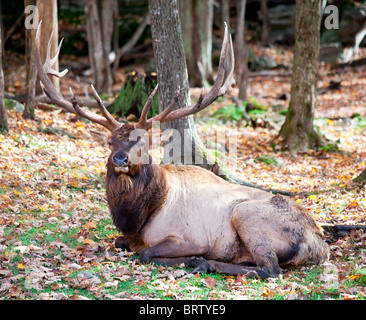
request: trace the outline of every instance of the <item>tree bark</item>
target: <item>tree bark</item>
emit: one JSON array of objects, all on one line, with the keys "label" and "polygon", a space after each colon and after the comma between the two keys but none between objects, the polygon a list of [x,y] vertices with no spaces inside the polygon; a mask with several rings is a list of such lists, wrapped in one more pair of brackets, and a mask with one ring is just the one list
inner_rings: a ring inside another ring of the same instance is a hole
[{"label": "tree bark", "polygon": [[[2,38],[0,35],[0,133],[4,132],[8,132],[8,125],[6,112],[4,102],[4,77],[2,63]],[[2,31],[2,26],[0,26],[0,34]]]},{"label": "tree bark", "polygon": [[[180,88],[180,93],[176,108],[184,107],[191,104],[189,92],[188,76],[181,34],[181,27],[179,17],[177,0],[166,1],[164,0],[149,0],[149,9],[151,16],[151,27],[156,68],[159,87],[159,106],[160,112],[164,110],[174,98],[177,89]],[[177,158],[168,154],[171,149],[171,145],[167,148],[168,144],[165,146],[163,163],[168,158],[171,162],[183,164],[195,164],[212,171],[224,179],[242,185],[260,189],[271,192],[272,191],[288,195],[291,194],[289,192],[267,189],[263,187],[254,185],[241,179],[221,165],[216,163],[217,161],[210,156],[197,133],[192,116],[188,116],[183,118],[161,124],[163,130],[168,129],[173,129],[181,136],[180,146],[173,146],[173,150],[177,147],[181,152]]]},{"label": "tree bark", "polygon": [[[160,112],[167,108],[167,107],[174,97],[178,88],[181,90],[176,108],[181,108],[191,104],[186,62],[183,45],[177,0],[168,1],[162,0],[149,0],[149,9],[151,16],[151,27],[156,68],[159,87],[159,106]],[[174,129],[180,134],[181,140],[180,146],[176,146],[180,151],[177,158],[170,156],[170,160],[175,163],[198,164],[202,161],[203,166],[207,163],[203,157],[204,151],[204,147],[195,129],[192,115],[183,118],[161,124],[163,130],[168,129]],[[167,159],[168,154],[164,154],[164,159]]]},{"label": "tree bark", "polygon": [[[34,34],[31,29],[26,28],[25,32],[26,44],[26,97],[25,108],[23,113],[23,117],[27,119],[35,119],[35,103],[37,76],[36,66],[35,65],[32,58],[33,54]],[[29,5],[37,5],[41,1],[31,0],[25,0],[25,7]],[[45,43],[48,44],[48,41]]]},{"label": "tree bark", "polygon": [[280,131],[280,135],[283,137],[285,147],[291,151],[300,153],[305,152],[310,148],[315,148],[321,146],[323,142],[320,136],[315,132],[313,124],[317,85],[318,65],[321,11],[321,0],[296,0],[296,9],[295,40],[294,57],[292,75],[291,98],[285,121]]},{"label": "tree bark", "polygon": [[[57,0],[37,0],[37,7],[39,11],[39,19],[42,20],[41,45],[40,52],[42,61],[46,60],[47,49],[50,38],[52,33],[51,46],[51,55],[52,59],[55,55],[59,40],[58,29],[58,21]],[[54,76],[50,76],[50,78],[55,87],[59,91],[60,89],[60,82],[59,78]],[[57,71],[59,70],[59,63],[58,58],[52,68]],[[36,90],[40,94],[42,91],[37,80],[38,86]]]},{"label": "tree bark", "polygon": [[109,53],[107,50],[110,49],[111,34],[109,21],[113,21],[113,5],[112,0],[103,0],[102,7],[102,20],[99,16],[99,13],[97,0],[86,0],[85,11],[86,15],[88,43],[90,64],[93,71],[94,81],[94,86],[99,93],[111,95],[112,79],[112,73],[108,57]]},{"label": "tree bark", "polygon": [[248,82],[247,78],[248,74],[248,48],[245,44],[244,38],[245,22],[246,0],[239,0],[237,4],[237,20],[235,42],[235,53],[236,61],[235,72],[237,77],[237,81],[239,90],[238,99],[242,101],[247,100],[247,90]]},{"label": "tree bark", "polygon": [[267,4],[267,0],[260,0],[261,13],[262,17],[262,21],[261,40],[263,45],[268,45],[269,43],[269,33],[270,21],[269,17]]},{"label": "tree bark", "polygon": [[222,0],[222,6],[221,4],[222,12],[222,30],[224,30],[224,23],[226,23],[229,27],[230,23],[230,0]]},{"label": "tree bark", "polygon": [[212,56],[212,38],[213,16],[213,5],[212,0],[204,0],[200,1],[194,0],[179,0],[179,6],[181,25],[184,44],[184,49],[186,57],[189,76],[189,81],[191,86],[208,87],[213,81]]}]

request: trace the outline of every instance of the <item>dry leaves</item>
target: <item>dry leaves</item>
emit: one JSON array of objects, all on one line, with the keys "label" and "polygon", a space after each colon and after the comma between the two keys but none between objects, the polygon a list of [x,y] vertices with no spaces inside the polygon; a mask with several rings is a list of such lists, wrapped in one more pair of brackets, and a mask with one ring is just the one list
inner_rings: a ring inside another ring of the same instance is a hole
[{"label": "dry leaves", "polygon": [[[365,235],[359,231],[330,244],[331,254],[330,264],[287,272],[275,279],[263,280],[249,279],[244,276],[190,275],[185,268],[174,268],[140,264],[137,255],[114,248],[114,239],[119,235],[112,223],[106,203],[104,185],[105,165],[109,150],[101,147],[85,132],[89,130],[100,130],[95,124],[76,121],[73,114],[36,110],[37,121],[25,120],[15,111],[9,111],[10,133],[6,136],[0,136],[0,299],[144,299],[148,298],[205,299],[362,299],[366,297],[364,272],[366,264]],[[230,168],[247,181],[267,187],[301,193],[294,199],[302,206],[310,210],[319,222],[334,224],[366,224],[366,189],[347,190],[350,181],[366,167],[366,141],[365,128],[360,128],[357,119],[343,118],[357,112],[365,116],[365,67],[344,71],[341,90],[318,96],[315,125],[330,139],[340,141],[339,147],[343,153],[309,151],[307,155],[289,155],[278,148],[277,132],[272,128],[239,126],[235,123],[208,122],[199,115],[196,119],[197,127],[204,131],[209,127],[221,132],[226,131],[236,136],[238,141],[238,167]],[[252,78],[250,82],[250,96],[255,96],[258,102],[269,108],[280,103],[287,108],[288,101],[275,99],[281,94],[289,94],[290,84],[286,78]],[[53,135],[41,132],[38,127],[57,126],[77,138],[72,139],[65,135]],[[326,66],[321,66],[319,87],[324,87],[333,78]],[[255,160],[264,155],[279,159],[283,165],[276,167]],[[216,103],[202,114],[207,116],[222,106],[232,103],[228,99]],[[291,52],[285,52],[278,60],[285,65],[290,63]],[[319,119],[329,115],[338,119]],[[276,56],[269,47],[267,53]],[[192,96],[199,92],[193,89]]]}]

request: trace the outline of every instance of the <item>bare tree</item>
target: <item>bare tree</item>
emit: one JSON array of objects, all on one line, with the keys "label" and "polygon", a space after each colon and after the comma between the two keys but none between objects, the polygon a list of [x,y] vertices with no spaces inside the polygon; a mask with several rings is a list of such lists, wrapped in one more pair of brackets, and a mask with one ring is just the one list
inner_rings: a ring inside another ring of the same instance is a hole
[{"label": "bare tree", "polygon": [[235,72],[237,80],[239,90],[238,99],[243,101],[247,100],[247,86],[248,64],[248,46],[246,45],[244,40],[245,22],[246,0],[237,0],[237,20],[235,40],[235,51],[236,61]]},{"label": "bare tree", "polygon": [[[32,47],[33,49],[33,42],[32,29],[26,28],[25,32],[26,48],[25,53],[26,51],[26,97],[25,108],[23,113],[23,117],[33,119],[35,118],[35,105],[36,85],[37,75],[36,68],[33,62],[32,56],[33,52]],[[25,8],[29,5],[36,5],[38,1],[34,0],[25,0]]]},{"label": "bare tree", "polygon": [[111,28],[111,22],[113,22],[113,11],[115,7],[114,0],[103,0],[102,3],[101,10],[98,9],[98,0],[86,0],[85,10],[87,23],[87,31],[90,63],[93,71],[94,81],[95,88],[100,92],[106,94],[111,94],[112,82],[112,72],[108,56],[110,52],[113,27],[113,24]]},{"label": "bare tree", "polygon": [[[32,5],[36,6],[39,14],[39,19],[43,21],[44,28],[42,29],[41,40],[42,45],[40,49],[41,53],[42,59],[46,59],[47,49],[48,45],[50,45],[52,55],[54,56],[56,52],[58,43],[58,28],[57,5],[57,0],[24,0],[25,7]],[[26,28],[25,32],[26,34],[26,102],[23,117],[33,119],[35,118],[35,97],[37,92],[41,93],[42,91],[38,83],[37,86],[37,75],[32,56],[33,40],[33,33],[31,28]],[[51,76],[52,81],[57,90],[59,90],[59,78]],[[58,70],[59,66],[58,57],[54,61],[53,69]],[[33,22],[37,24],[37,21]]]},{"label": "bare tree", "polygon": [[221,1],[222,19],[222,24],[223,26],[226,22],[227,25],[230,25],[230,0],[223,0]]},{"label": "bare tree", "polygon": [[[58,30],[58,21],[57,0],[37,0],[37,7],[39,11],[39,19],[43,21],[43,27],[41,35],[41,55],[42,59],[46,59],[47,50],[47,46],[50,41],[51,45],[51,55],[54,56],[56,52],[58,44],[59,39]],[[51,79],[55,86],[59,90],[60,88],[59,81],[58,77],[51,76]],[[59,69],[59,60],[55,58],[55,62],[53,68],[58,71]],[[38,92],[41,92],[40,87],[39,90]]]},{"label": "bare tree", "polygon": [[[8,132],[8,125],[6,112],[4,102],[4,77],[2,63],[2,38],[0,35],[0,132]],[[2,30],[2,29],[1,25],[0,28],[0,34]]]},{"label": "bare tree", "polygon": [[[190,105],[190,101],[188,77],[181,33],[180,21],[178,15],[177,5],[177,0],[166,1],[164,0],[149,0],[149,9],[151,16],[151,26],[156,67],[159,86],[159,107],[160,111],[166,110],[174,107],[175,111],[171,111],[169,115],[178,115],[185,106]],[[268,191],[273,191],[288,195],[291,193],[283,191],[268,189],[250,183],[241,179],[210,157],[195,128],[193,119],[190,113],[186,113],[184,117],[172,117],[170,121],[161,124],[162,129],[175,129],[183,137],[179,149],[180,158],[168,157],[172,162],[189,164],[193,163],[219,174],[222,178],[238,184],[252,187]],[[229,65],[220,71],[226,70],[230,74],[223,85],[226,89],[235,83],[232,77],[234,65],[234,53],[232,52]],[[209,102],[216,91],[217,87],[209,92],[204,99]],[[204,102],[201,95],[198,102],[189,110],[196,110],[194,106],[205,106]],[[177,88],[181,92],[177,96]],[[173,106],[170,101],[176,101]],[[169,149],[165,148],[165,154]],[[218,76],[215,82],[218,82]],[[232,51],[232,43],[230,46]],[[223,77],[222,73],[219,77]]]},{"label": "bare tree", "polygon": [[[118,43],[118,11],[117,2],[116,0],[115,19],[114,17],[115,22],[114,33],[114,48],[116,55],[115,61],[114,61],[112,70],[112,74],[114,79],[116,78],[117,71],[119,66],[120,60],[125,54],[132,50],[132,49],[136,44],[145,29],[150,18],[150,17],[149,13],[145,15],[142,22],[141,23],[134,33],[131,38],[123,47],[119,48]],[[117,17],[116,15],[117,12]]]},{"label": "bare tree", "polygon": [[[156,68],[159,87],[159,109],[162,111],[168,107],[170,101],[174,100],[178,88],[180,91],[175,109],[177,109],[190,104],[190,99],[188,77],[186,62],[181,33],[181,28],[178,10],[178,5],[177,0],[168,1],[162,0],[149,0],[149,9],[151,16],[151,27]],[[202,149],[201,156],[202,157],[204,147],[195,129],[192,115],[162,124],[162,129],[174,128],[185,138],[180,147],[182,151],[182,158],[172,160],[178,163],[185,163],[185,157],[191,159],[197,148]]]},{"label": "bare tree", "polygon": [[261,13],[262,17],[262,21],[261,38],[263,45],[268,45],[269,43],[269,36],[270,20],[268,12],[267,1],[268,0],[260,0]]},{"label": "bare tree", "polygon": [[321,0],[296,0],[295,44],[292,77],[291,98],[285,121],[280,131],[280,135],[284,138],[284,144],[289,150],[297,152],[305,152],[310,148],[318,147],[323,143],[321,138],[314,129],[313,123],[316,100],[316,96],[318,69],[319,43],[320,33],[321,9]]},{"label": "bare tree", "polygon": [[212,0],[194,1],[196,0],[179,0],[179,6],[181,25],[184,44],[184,49],[186,57],[189,76],[189,81],[191,86],[208,87],[213,81],[212,56],[212,37],[213,15],[213,5]]}]

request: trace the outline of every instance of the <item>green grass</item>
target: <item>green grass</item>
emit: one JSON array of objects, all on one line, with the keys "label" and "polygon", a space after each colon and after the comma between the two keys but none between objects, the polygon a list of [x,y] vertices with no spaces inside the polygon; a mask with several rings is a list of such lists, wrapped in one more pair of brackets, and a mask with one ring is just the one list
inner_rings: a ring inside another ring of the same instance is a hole
[{"label": "green grass", "polygon": [[[196,275],[188,274],[193,270],[180,267],[165,267],[152,264],[141,265],[136,254],[114,248],[114,240],[119,234],[113,225],[105,197],[104,173],[100,170],[90,170],[89,158],[82,154],[67,161],[57,162],[52,156],[58,159],[71,155],[66,143],[58,148],[59,140],[41,139],[28,134],[15,134],[15,141],[19,146],[25,159],[32,159],[32,153],[40,152],[42,161],[28,162],[21,159],[17,165],[1,172],[0,178],[8,177],[0,188],[0,201],[9,201],[0,214],[0,270],[9,270],[13,279],[9,290],[0,293],[4,299],[39,299],[44,295],[54,296],[60,294],[69,299],[84,297],[91,299],[133,298],[152,299],[232,299],[243,297],[253,300],[258,299],[287,300],[292,293],[299,299],[341,299],[340,292],[354,291],[358,299],[365,299],[357,290],[366,284],[365,268],[360,267],[365,250],[356,243],[344,243],[353,247],[354,254],[347,253],[348,247],[342,251],[342,257],[331,255],[331,261],[339,267],[340,280],[339,289],[325,289],[321,277],[324,273],[323,267],[319,266],[290,271],[274,279],[245,279],[237,285],[237,276],[204,273]],[[279,165],[277,159],[263,155],[256,160],[272,166]],[[323,208],[324,215],[328,215],[331,211],[340,213],[349,205],[346,201],[334,209]],[[89,285],[85,281],[92,278],[95,282]],[[212,155],[220,158],[224,155],[217,152]],[[6,278],[0,272],[0,281]],[[90,163],[97,168],[97,163]]]}]

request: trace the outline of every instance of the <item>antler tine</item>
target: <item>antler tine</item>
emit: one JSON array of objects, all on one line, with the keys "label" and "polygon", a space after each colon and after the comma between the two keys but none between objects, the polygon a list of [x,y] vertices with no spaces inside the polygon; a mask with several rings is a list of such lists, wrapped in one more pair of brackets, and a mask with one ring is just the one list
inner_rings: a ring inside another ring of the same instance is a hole
[{"label": "antler tine", "polygon": [[[230,62],[228,70],[229,72],[227,77],[223,85],[220,89],[220,91],[219,93],[221,96],[226,94],[226,93],[231,87],[235,87],[236,83],[236,82],[233,76],[235,67],[235,59],[231,34],[229,37],[229,44]],[[225,25],[226,27],[226,22]]]},{"label": "antler tine", "polygon": [[165,122],[165,118],[174,110],[179,98],[180,92],[180,88],[177,89],[174,99],[170,102],[170,103],[167,108],[157,115],[154,117],[147,120],[142,126],[139,121],[137,127],[140,128],[147,130],[148,130],[151,128],[154,121],[157,122]]},{"label": "antler tine", "polygon": [[137,125],[139,128],[143,128],[145,125],[147,121],[147,115],[150,109],[154,98],[157,92],[159,85],[160,84],[157,84],[147,100],[143,108],[139,121]]},{"label": "antler tine", "polygon": [[105,106],[99,95],[92,84],[91,83],[91,88],[94,96],[96,100],[100,110],[105,118],[112,124],[119,128],[120,124],[109,112]]},{"label": "antler tine", "polygon": [[62,43],[62,39],[56,51],[56,56],[51,59],[50,57],[51,41],[49,41],[48,46],[46,61],[43,66],[40,55],[40,33],[42,20],[40,22],[37,29],[34,48],[33,52],[34,56],[34,60],[37,68],[41,83],[41,86],[45,94],[49,97],[52,102],[68,111],[79,115],[91,121],[99,124],[105,127],[109,130],[112,131],[121,125],[109,114],[99,96],[94,89],[93,92],[103,116],[94,113],[83,109],[79,106],[71,88],[70,91],[72,98],[71,102],[65,99],[56,89],[47,74],[51,74],[62,78],[68,71],[67,69],[61,72],[58,72],[52,68],[59,54]]},{"label": "antler tine", "polygon": [[40,21],[36,33],[34,49],[33,54],[34,52],[34,61],[36,65],[42,86],[47,96],[56,104],[62,107],[70,112],[74,112],[71,102],[67,101],[56,89],[52,83],[52,81],[48,78],[47,73],[43,66],[40,55],[40,34],[42,21]]},{"label": "antler tine", "polygon": [[[203,89],[198,101],[194,104],[186,107],[174,110],[169,108],[165,109],[162,113],[148,120],[146,124],[146,128],[150,128],[152,121],[156,121],[165,122],[181,118],[199,112],[214,102],[219,97],[227,93],[230,87],[235,85],[235,80],[233,76],[235,60],[231,36],[225,22],[225,33],[221,50],[218,70],[216,80],[209,92],[205,96]],[[230,59],[228,64],[228,58]],[[225,73],[227,74],[225,79]],[[177,99],[177,95],[175,99]]]},{"label": "antler tine", "polygon": [[47,74],[50,74],[60,78],[64,77],[67,73],[69,69],[65,69],[65,70],[61,72],[57,71],[51,67],[56,63],[56,62],[58,58],[62,44],[64,39],[62,38],[57,48],[54,58],[51,58],[51,53],[52,39],[54,31],[52,29],[47,48],[46,59],[46,60],[43,66]]}]

